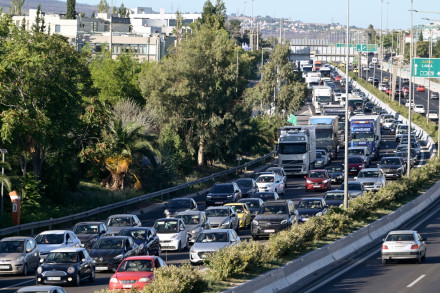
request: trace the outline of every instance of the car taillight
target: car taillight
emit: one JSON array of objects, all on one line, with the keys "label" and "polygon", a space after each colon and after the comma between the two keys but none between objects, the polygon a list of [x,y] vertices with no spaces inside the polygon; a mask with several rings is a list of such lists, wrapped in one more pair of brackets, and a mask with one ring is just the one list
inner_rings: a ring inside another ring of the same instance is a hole
[{"label": "car taillight", "polygon": [[382,249],[388,249],[388,246],[386,245],[382,245]]},{"label": "car taillight", "polygon": [[413,244],[412,246],[411,244],[411,249],[418,249],[418,244]]}]

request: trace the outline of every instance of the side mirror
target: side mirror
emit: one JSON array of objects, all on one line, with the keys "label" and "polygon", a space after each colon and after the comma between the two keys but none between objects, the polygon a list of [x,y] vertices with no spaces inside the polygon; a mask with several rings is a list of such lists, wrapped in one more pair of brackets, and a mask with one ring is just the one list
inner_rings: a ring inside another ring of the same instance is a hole
[{"label": "side mirror", "polygon": [[86,259],[84,257],[81,261],[81,263],[85,263],[86,261]]},{"label": "side mirror", "polygon": [[44,262],[44,258],[43,260],[41,257],[39,262],[42,264]]},{"label": "side mirror", "polygon": [[180,230],[181,231],[185,231],[185,228],[181,227]]},{"label": "side mirror", "polygon": [[304,176],[305,180],[307,177],[308,176]]},{"label": "side mirror", "polygon": [[33,249],[31,248],[30,248],[26,250],[27,253],[31,253]]},{"label": "side mirror", "polygon": [[354,180],[357,180],[357,177],[354,177]]}]

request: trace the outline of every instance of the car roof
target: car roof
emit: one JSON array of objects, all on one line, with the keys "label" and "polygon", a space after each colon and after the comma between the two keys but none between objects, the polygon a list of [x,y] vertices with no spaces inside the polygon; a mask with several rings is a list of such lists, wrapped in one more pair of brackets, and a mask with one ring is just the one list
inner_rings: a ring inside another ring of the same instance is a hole
[{"label": "car roof", "polygon": [[140,256],[133,256],[125,258],[123,259],[126,260],[153,260],[160,257],[156,256],[144,256],[138,255]]},{"label": "car roof", "polygon": [[304,201],[317,200],[323,200],[323,198],[319,197],[308,197],[304,198],[301,198],[300,201],[306,200]]},{"label": "car roof", "polygon": [[174,199],[170,199],[169,202],[172,201],[191,201],[194,199],[190,198],[172,198]]},{"label": "car roof", "polygon": [[380,171],[380,169],[378,168],[362,168],[364,169],[360,170],[361,172],[364,171]]},{"label": "car roof", "polygon": [[79,222],[74,225],[80,225],[91,224],[95,225],[104,224],[104,222],[98,221],[88,221],[84,222]]},{"label": "car roof", "polygon": [[65,248],[60,248],[52,250],[51,252],[78,252],[84,250],[85,250],[85,248],[79,247],[63,247]]},{"label": "car roof", "polygon": [[251,197],[249,198],[243,198],[238,201],[241,202],[245,202],[250,200],[251,201],[262,201],[262,199],[260,198],[255,198]]},{"label": "car roof", "polygon": [[202,231],[202,233],[209,232],[224,232],[233,231],[233,229],[210,229]]},{"label": "car roof", "polygon": [[45,286],[39,285],[37,286],[30,286],[21,288],[16,292],[27,292],[44,291],[49,291],[53,289],[58,289],[62,287],[56,286]]},{"label": "car roof", "polygon": [[116,215],[112,215],[107,218],[122,217],[127,217],[136,216],[133,214],[114,214]]},{"label": "car roof", "polygon": [[310,170],[309,174],[311,172],[325,172],[328,170],[324,169],[312,169],[314,170]]},{"label": "car roof", "polygon": [[277,201],[268,201],[264,202],[264,205],[284,205],[288,203],[289,202],[291,201],[289,200],[279,200]]},{"label": "car roof", "polygon": [[413,230],[393,230],[395,231],[391,231],[387,234],[402,234],[402,233],[406,234],[417,233],[417,231]]},{"label": "car roof", "polygon": [[225,206],[209,206],[211,207],[207,207],[206,210],[211,209],[228,209],[231,207]]},{"label": "car roof", "polygon": [[48,231],[44,231],[40,233],[41,235],[52,234],[63,234],[71,230],[46,230]]},{"label": "car roof", "polygon": [[127,227],[122,230],[120,231],[126,230],[130,231],[139,230],[150,230],[153,228],[149,227]]},{"label": "car roof", "polygon": [[357,146],[355,147],[351,147],[347,148],[350,150],[351,149],[368,149],[368,147],[364,146],[366,147],[361,146]]},{"label": "car roof", "polygon": [[35,239],[33,237],[23,236],[13,236],[11,237],[6,237],[0,240],[1,241],[22,241],[31,239]]},{"label": "car roof", "polygon": [[242,202],[235,202],[231,203],[228,203],[223,206],[234,206],[239,205],[243,206],[246,204]]},{"label": "car roof", "polygon": [[383,157],[382,160],[387,159],[400,159],[400,157],[392,156],[388,156],[390,157]]}]

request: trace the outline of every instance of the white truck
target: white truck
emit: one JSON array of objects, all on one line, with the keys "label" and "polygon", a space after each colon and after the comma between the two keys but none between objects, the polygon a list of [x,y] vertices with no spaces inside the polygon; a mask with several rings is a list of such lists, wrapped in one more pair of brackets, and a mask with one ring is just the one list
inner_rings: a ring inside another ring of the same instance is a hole
[{"label": "white truck", "polygon": [[315,126],[303,125],[296,126],[289,126],[281,127],[278,131],[279,136],[277,148],[278,152],[278,166],[283,167],[287,175],[306,175],[313,167],[316,160],[316,143]]},{"label": "white truck", "polygon": [[331,87],[327,86],[313,86],[312,97],[312,103],[315,109],[315,113],[320,114],[321,112],[321,106],[327,105],[331,103],[333,99],[333,92]]},{"label": "white truck", "polygon": [[314,87],[312,86],[317,86],[321,84],[321,73],[317,72],[308,72],[305,77],[305,82],[307,83],[308,89],[312,89]]}]

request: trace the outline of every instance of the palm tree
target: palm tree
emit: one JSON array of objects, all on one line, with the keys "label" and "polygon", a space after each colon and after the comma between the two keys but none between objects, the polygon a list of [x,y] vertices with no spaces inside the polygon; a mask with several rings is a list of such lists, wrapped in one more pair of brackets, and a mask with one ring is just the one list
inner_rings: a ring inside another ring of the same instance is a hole
[{"label": "palm tree", "polygon": [[109,123],[106,130],[105,141],[111,151],[105,160],[106,169],[111,173],[111,179],[108,185],[110,189],[115,190],[120,189],[124,189],[124,181],[126,174],[130,172],[136,179],[135,189],[141,189],[141,185],[135,174],[130,170],[130,166],[136,154],[147,157],[155,167],[156,161],[159,156],[159,152],[154,148],[151,142],[153,141],[154,137],[148,134],[145,126],[135,122],[124,125],[121,118],[114,118]]}]

